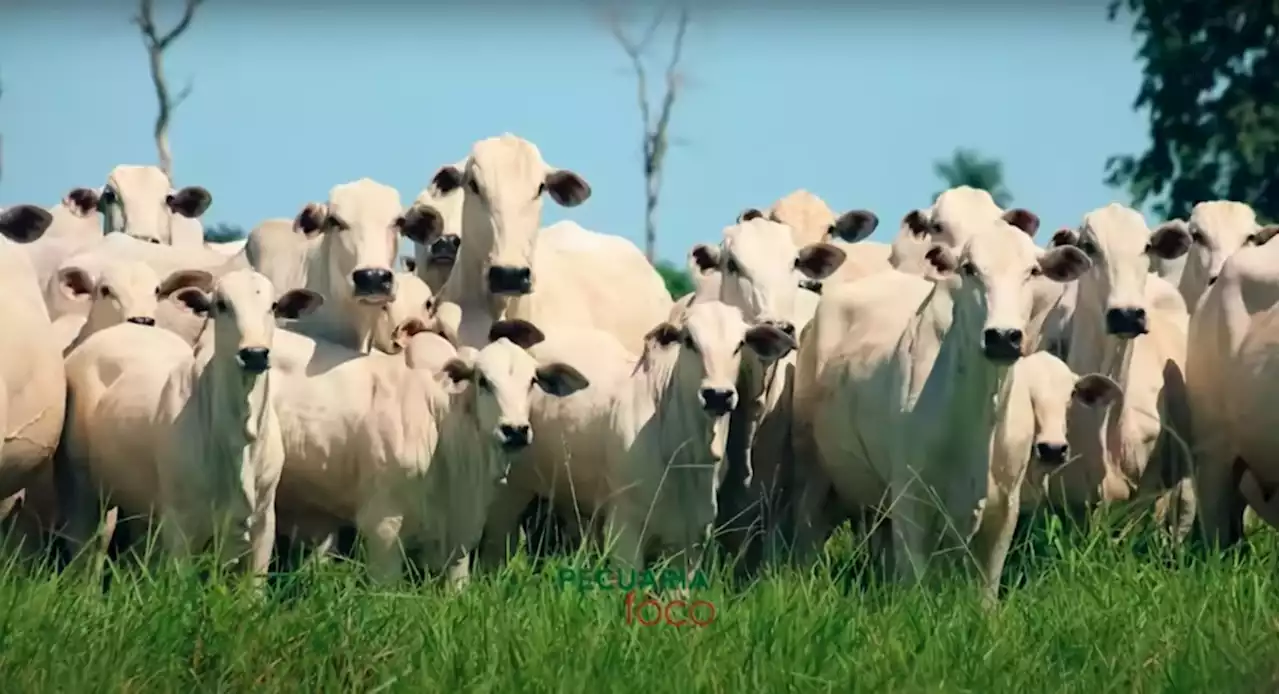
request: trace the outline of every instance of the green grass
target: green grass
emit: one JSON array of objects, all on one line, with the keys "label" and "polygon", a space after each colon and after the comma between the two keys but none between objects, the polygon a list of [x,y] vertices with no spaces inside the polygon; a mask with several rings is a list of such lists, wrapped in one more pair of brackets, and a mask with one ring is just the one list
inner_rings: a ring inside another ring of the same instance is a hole
[{"label": "green grass", "polygon": [[[866,587],[835,571],[840,563],[806,576],[784,571],[735,594],[719,573],[711,573],[712,587],[693,596],[716,604],[717,620],[704,628],[625,625],[621,592],[562,588],[554,564],[534,573],[522,559],[498,576],[479,577],[458,596],[430,585],[387,592],[367,588],[351,563],[287,577],[293,588],[275,588],[264,599],[234,583],[203,583],[191,573],[174,570],[151,578],[135,570],[118,576],[106,594],[86,581],[12,565],[0,577],[0,691],[5,692],[563,692],[1078,692],[1259,692],[1276,690],[1278,593],[1277,534],[1254,531],[1246,548],[1223,557],[1145,549],[1099,536],[1070,538],[1049,534],[1019,548],[1007,571],[1008,592],[996,610],[983,611],[972,586],[957,580],[934,590]],[[829,554],[846,557],[850,542],[836,538]]]}]

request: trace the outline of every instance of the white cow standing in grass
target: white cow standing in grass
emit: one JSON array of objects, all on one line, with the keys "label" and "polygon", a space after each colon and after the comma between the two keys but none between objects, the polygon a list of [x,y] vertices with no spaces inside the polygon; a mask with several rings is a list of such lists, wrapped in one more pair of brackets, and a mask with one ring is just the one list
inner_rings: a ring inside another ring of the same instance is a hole
[{"label": "white cow standing in grass", "polygon": [[[1008,213],[974,229],[958,252],[940,243],[925,255],[933,270],[928,277],[892,271],[825,290],[816,315],[802,339],[795,388],[793,435],[800,489],[796,502],[796,558],[803,564],[811,563],[836,518],[889,516],[890,524],[877,526],[878,541],[891,570],[903,581],[917,581],[934,551],[967,548],[986,504],[991,465],[991,435],[998,417],[998,400],[1008,392],[1010,366],[1021,356],[1023,333],[1031,320],[1032,280],[1040,275],[1059,282],[1072,281],[1090,267],[1085,255],[1073,247],[1044,252],[1034,246],[1029,235],[1039,224],[1022,213]],[[839,511],[826,508],[827,496],[833,492]],[[891,552],[883,534],[892,530]]]},{"label": "white cow standing in grass", "polygon": [[106,184],[100,189],[77,188],[70,192],[64,202],[72,213],[82,218],[100,218],[103,234],[122,233],[146,242],[181,247],[203,247],[203,227],[199,220],[213,202],[209,190],[199,186],[190,186],[175,190],[168,176],[160,168],[153,166],[121,165],[114,168],[108,175]]},{"label": "white cow standing in grass", "polygon": [[238,270],[221,277],[210,296],[195,288],[182,289],[175,296],[198,314],[205,314],[205,328],[195,348],[170,332],[127,322],[93,334],[66,359],[68,378],[68,416],[56,460],[55,473],[70,551],[77,554],[97,532],[104,507],[109,512],[98,550],[104,549],[117,522],[150,520],[160,513],[166,550],[181,557],[202,549],[219,529],[226,530],[225,559],[249,553],[252,570],[263,573],[274,541],[274,495],[284,455],[275,409],[270,365],[276,319],[297,317],[316,308],[322,300],[316,293],[301,289],[277,295],[268,279],[251,270]]},{"label": "white cow standing in grass", "polygon": [[1184,378],[1189,318],[1185,304],[1175,288],[1149,271],[1151,257],[1174,259],[1186,253],[1193,240],[1185,229],[1167,224],[1151,231],[1138,211],[1114,203],[1088,213],[1078,230],[1059,230],[1050,242],[1054,248],[1075,247],[1092,259],[1091,270],[1077,281],[1075,303],[1068,339],[1068,365],[1077,373],[1101,372],[1119,383],[1124,394],[1106,408],[1073,410],[1069,428],[1072,449],[1078,457],[1050,478],[1048,502],[1056,506],[1080,510],[1101,502],[1122,502],[1160,496],[1159,511],[1171,523],[1175,538],[1184,536],[1194,515],[1195,495],[1190,480],[1190,461],[1185,439],[1190,429]]}]

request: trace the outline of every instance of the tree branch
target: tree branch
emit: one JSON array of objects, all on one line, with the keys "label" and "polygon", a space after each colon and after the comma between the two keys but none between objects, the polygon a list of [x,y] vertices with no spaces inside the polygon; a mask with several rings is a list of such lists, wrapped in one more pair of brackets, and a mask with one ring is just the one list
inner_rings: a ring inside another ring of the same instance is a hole
[{"label": "tree branch", "polygon": [[139,27],[148,55],[150,73],[158,104],[158,111],[154,132],[160,167],[166,174],[172,177],[172,157],[168,140],[168,130],[173,111],[189,96],[192,87],[189,82],[177,95],[171,95],[163,72],[163,54],[190,26],[196,10],[205,0],[186,0],[182,17],[174,27],[166,32],[160,32],[155,23],[153,11],[154,0],[139,0],[139,11],[133,22]]},{"label": "tree branch", "polygon": [[652,264],[655,256],[656,234],[656,212],[662,179],[664,158],[670,143],[667,133],[674,105],[681,88],[681,79],[678,71],[689,19],[688,8],[682,6],[676,26],[671,54],[665,73],[665,91],[659,104],[657,119],[653,117],[648,90],[648,77],[643,58],[666,15],[665,7],[656,13],[639,40],[630,40],[615,13],[610,22],[612,32],[631,64],[637,83],[637,102],[643,131],[642,142],[642,159],[646,190],[645,223],[645,254]]}]

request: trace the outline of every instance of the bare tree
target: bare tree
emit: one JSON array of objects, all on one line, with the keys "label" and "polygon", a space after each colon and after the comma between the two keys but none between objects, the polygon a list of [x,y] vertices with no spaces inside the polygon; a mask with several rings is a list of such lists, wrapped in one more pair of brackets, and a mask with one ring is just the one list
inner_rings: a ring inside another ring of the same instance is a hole
[{"label": "bare tree", "polygon": [[163,54],[167,48],[188,29],[196,10],[205,0],[186,0],[182,17],[172,29],[163,33],[159,32],[154,21],[153,0],[139,0],[139,12],[134,21],[141,31],[144,44],[148,52],[150,72],[158,102],[158,112],[154,132],[160,167],[168,175],[172,178],[172,157],[168,136],[169,125],[173,112],[190,95],[191,87],[189,83],[176,94],[171,94],[163,71]]},{"label": "bare tree", "polygon": [[646,195],[645,204],[645,254],[651,263],[655,260],[656,232],[656,215],[661,187],[664,160],[669,144],[668,129],[674,104],[684,82],[678,70],[689,19],[688,8],[682,5],[677,21],[671,52],[665,72],[665,88],[655,116],[652,109],[648,89],[648,77],[643,58],[666,14],[665,7],[659,10],[638,40],[631,39],[623,29],[621,20],[615,15],[610,22],[612,33],[630,60],[637,80],[638,102],[643,130],[642,148]]}]

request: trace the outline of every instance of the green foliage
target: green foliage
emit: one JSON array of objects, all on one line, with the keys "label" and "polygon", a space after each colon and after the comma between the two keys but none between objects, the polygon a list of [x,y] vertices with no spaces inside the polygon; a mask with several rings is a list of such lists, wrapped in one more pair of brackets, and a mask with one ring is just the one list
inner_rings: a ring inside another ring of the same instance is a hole
[{"label": "green foliage", "polygon": [[204,226],[204,241],[214,243],[224,243],[239,240],[247,236],[247,232],[241,227],[225,223],[216,223]]},{"label": "green foliage", "polygon": [[156,566],[149,572],[116,567],[109,591],[70,574],[55,576],[21,566],[0,567],[0,680],[4,693],[45,692],[409,692],[646,692],[998,692],[1084,694],[1103,692],[1275,692],[1278,578],[1276,533],[1258,531],[1244,553],[1198,559],[1169,551],[1146,557],[1132,545],[1101,535],[1018,542],[1006,572],[1010,587],[997,610],[983,610],[973,585],[957,580],[909,590],[854,582],[848,572],[859,556],[849,533],[833,538],[825,561],[814,574],[785,569],[753,586],[736,589],[723,568],[710,572],[710,588],[693,590],[688,600],[712,602],[716,619],[705,627],[627,624],[620,591],[566,587],[556,580],[560,565],[594,566],[593,557],[554,560],[536,572],[523,555],[498,574],[480,575],[459,595],[433,587],[370,588],[355,563],[339,563],[282,577],[264,597],[219,577],[204,585],[194,571]]},{"label": "green foliage", "polygon": [[655,267],[663,279],[667,289],[674,300],[694,291],[694,282],[687,271],[668,261],[663,260],[658,262]]},{"label": "green foliage", "polygon": [[1185,217],[1198,201],[1228,198],[1252,205],[1261,217],[1277,219],[1277,125],[1278,78],[1277,3],[1273,0],[1111,0],[1110,17],[1114,22],[1122,6],[1134,15],[1134,32],[1141,42],[1138,55],[1143,65],[1143,82],[1133,107],[1148,112],[1152,143],[1149,150],[1139,156],[1113,156],[1107,162],[1107,184],[1126,187],[1138,205],[1148,203],[1161,218]]},{"label": "green foliage", "polygon": [[[935,174],[949,187],[966,186],[986,190],[1000,207],[1007,208],[1012,202],[1012,195],[1005,186],[1003,175],[1003,165],[998,159],[985,157],[975,150],[964,148],[957,148],[950,159],[936,161],[934,165]],[[935,193],[934,198],[940,193]]]}]

